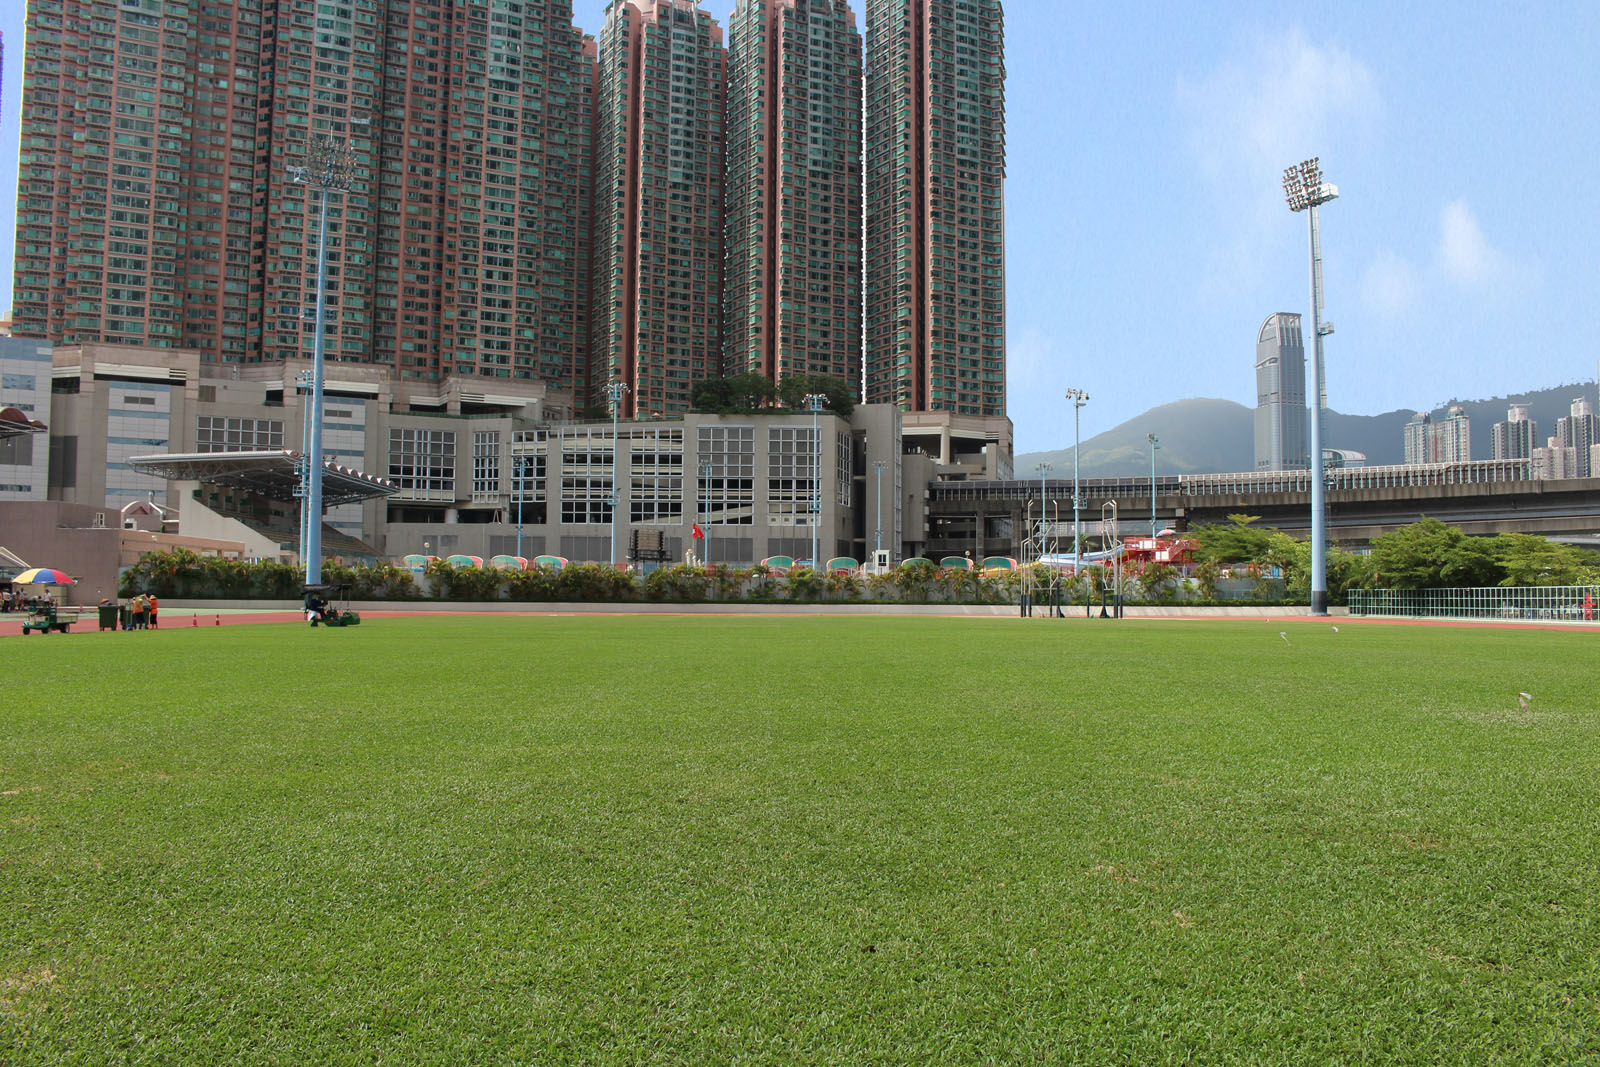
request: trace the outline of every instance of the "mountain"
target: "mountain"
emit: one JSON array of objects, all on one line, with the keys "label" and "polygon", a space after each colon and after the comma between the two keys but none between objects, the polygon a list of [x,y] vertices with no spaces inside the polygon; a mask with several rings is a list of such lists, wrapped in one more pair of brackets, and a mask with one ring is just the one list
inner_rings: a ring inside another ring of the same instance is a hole
[{"label": "mountain", "polygon": [[[1161,475],[1247,471],[1255,469],[1253,409],[1227,399],[1192,398],[1158,406],[1083,442],[1079,473],[1086,478],[1149,475],[1149,432],[1159,437],[1156,468]],[[1556,420],[1569,414],[1572,399],[1579,396],[1594,397],[1595,383],[1580,383],[1509,396],[1470,401],[1451,400],[1430,409],[1435,421],[1444,419],[1450,406],[1462,405],[1471,420],[1471,446],[1473,459],[1490,459],[1492,424],[1505,420],[1508,404],[1526,405],[1537,425],[1537,441],[1554,434]],[[1418,409],[1400,409],[1368,417],[1328,411],[1324,419],[1325,446],[1364,452],[1370,465],[1401,464],[1404,460],[1403,429]],[[1072,448],[1016,455],[1014,471],[1018,478],[1036,478],[1038,462],[1052,463],[1052,478],[1071,477]]]}]

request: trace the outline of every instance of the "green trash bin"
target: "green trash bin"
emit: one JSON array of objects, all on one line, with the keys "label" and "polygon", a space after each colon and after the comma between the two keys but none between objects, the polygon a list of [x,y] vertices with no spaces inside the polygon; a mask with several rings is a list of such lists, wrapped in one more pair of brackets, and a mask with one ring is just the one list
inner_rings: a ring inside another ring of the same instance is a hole
[{"label": "green trash bin", "polygon": [[100,604],[98,610],[98,622],[100,631],[111,630],[117,630],[119,623],[119,610],[116,604]]},{"label": "green trash bin", "polygon": [[122,604],[118,609],[118,616],[122,630],[127,631],[131,626],[131,606],[127,604]]}]

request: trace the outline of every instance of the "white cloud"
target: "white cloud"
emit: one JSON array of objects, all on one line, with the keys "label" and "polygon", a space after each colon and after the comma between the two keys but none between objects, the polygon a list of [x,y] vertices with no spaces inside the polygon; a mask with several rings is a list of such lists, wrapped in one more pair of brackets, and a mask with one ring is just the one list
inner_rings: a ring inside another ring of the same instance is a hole
[{"label": "white cloud", "polygon": [[1382,115],[1382,103],[1372,71],[1341,47],[1315,45],[1296,30],[1278,34],[1257,34],[1245,53],[1195,81],[1180,77],[1177,88],[1178,106],[1188,117],[1191,140],[1204,170],[1211,176],[1229,180],[1239,177],[1273,186],[1284,167],[1323,151],[1340,132],[1369,125]]},{"label": "white cloud", "polygon": [[1459,284],[1473,286],[1489,285],[1505,280],[1511,268],[1507,257],[1489,243],[1465,199],[1458,199],[1443,207],[1440,220],[1440,238],[1437,257],[1439,266],[1447,278]]},{"label": "white cloud", "polygon": [[1391,319],[1401,317],[1420,305],[1422,301],[1423,281],[1418,271],[1410,262],[1389,249],[1382,249],[1364,270],[1360,284],[1363,302],[1379,316]]}]

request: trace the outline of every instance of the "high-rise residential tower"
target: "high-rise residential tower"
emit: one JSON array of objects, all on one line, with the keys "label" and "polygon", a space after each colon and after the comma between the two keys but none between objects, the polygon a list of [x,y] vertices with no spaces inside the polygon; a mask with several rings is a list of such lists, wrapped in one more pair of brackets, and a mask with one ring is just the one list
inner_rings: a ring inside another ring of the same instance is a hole
[{"label": "high-rise residential tower", "polygon": [[1404,452],[1404,464],[1409,465],[1419,465],[1435,462],[1435,443],[1434,434],[1435,428],[1430,414],[1426,412],[1416,412],[1403,428]]},{"label": "high-rise residential tower", "polygon": [[589,379],[590,403],[601,402],[607,382],[619,381],[629,386],[622,415],[687,412],[694,382],[721,374],[721,280],[725,57],[721,28],[692,0],[611,0],[598,44],[594,202],[593,312]]},{"label": "high-rise residential tower", "polygon": [[1005,174],[1003,16],[1001,0],[866,0],[866,231],[865,396],[868,402],[892,402],[909,411],[942,411],[984,417],[1005,414],[1004,178]]},{"label": "high-rise residential tower", "polygon": [[823,374],[842,377],[860,392],[861,240],[861,36],[846,0],[738,0],[728,26],[723,373],[758,372],[776,381],[796,375]]},{"label": "high-rise residential tower", "polygon": [[1296,313],[1276,313],[1267,317],[1258,332],[1255,362],[1258,402],[1254,418],[1256,467],[1260,470],[1282,470],[1305,469],[1309,467],[1308,415],[1305,394],[1305,354],[1300,315]]},{"label": "high-rise residential tower", "polygon": [[1556,425],[1556,439],[1560,447],[1574,449],[1574,457],[1572,465],[1573,477],[1591,477],[1590,457],[1593,446],[1597,443],[1596,420],[1593,403],[1586,396],[1572,399],[1569,415],[1558,419]]},{"label": "high-rise residential tower", "polygon": [[440,0],[327,0],[268,3],[151,0],[117,6],[94,0],[37,0],[29,5],[16,266],[17,332],[67,342],[103,341],[198,348],[207,362],[262,362],[306,355],[310,351],[318,226],[317,196],[288,174],[324,141],[348,149],[351,186],[330,198],[327,349],[329,360],[380,363],[410,377],[437,377],[442,370],[570,384],[585,355],[589,68],[568,0],[492,0],[465,6]]},{"label": "high-rise residential tower", "polygon": [[1538,446],[1537,423],[1530,418],[1527,405],[1510,405],[1506,421],[1494,423],[1491,433],[1492,460],[1517,459],[1532,459],[1534,449]]}]

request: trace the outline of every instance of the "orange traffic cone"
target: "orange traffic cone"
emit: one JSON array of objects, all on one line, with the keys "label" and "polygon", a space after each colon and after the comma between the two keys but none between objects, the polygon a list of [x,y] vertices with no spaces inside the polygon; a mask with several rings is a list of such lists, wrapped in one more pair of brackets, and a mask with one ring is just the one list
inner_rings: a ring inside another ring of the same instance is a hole
[{"label": "orange traffic cone", "polygon": [[192,627],[198,627],[198,615],[191,615]]}]

